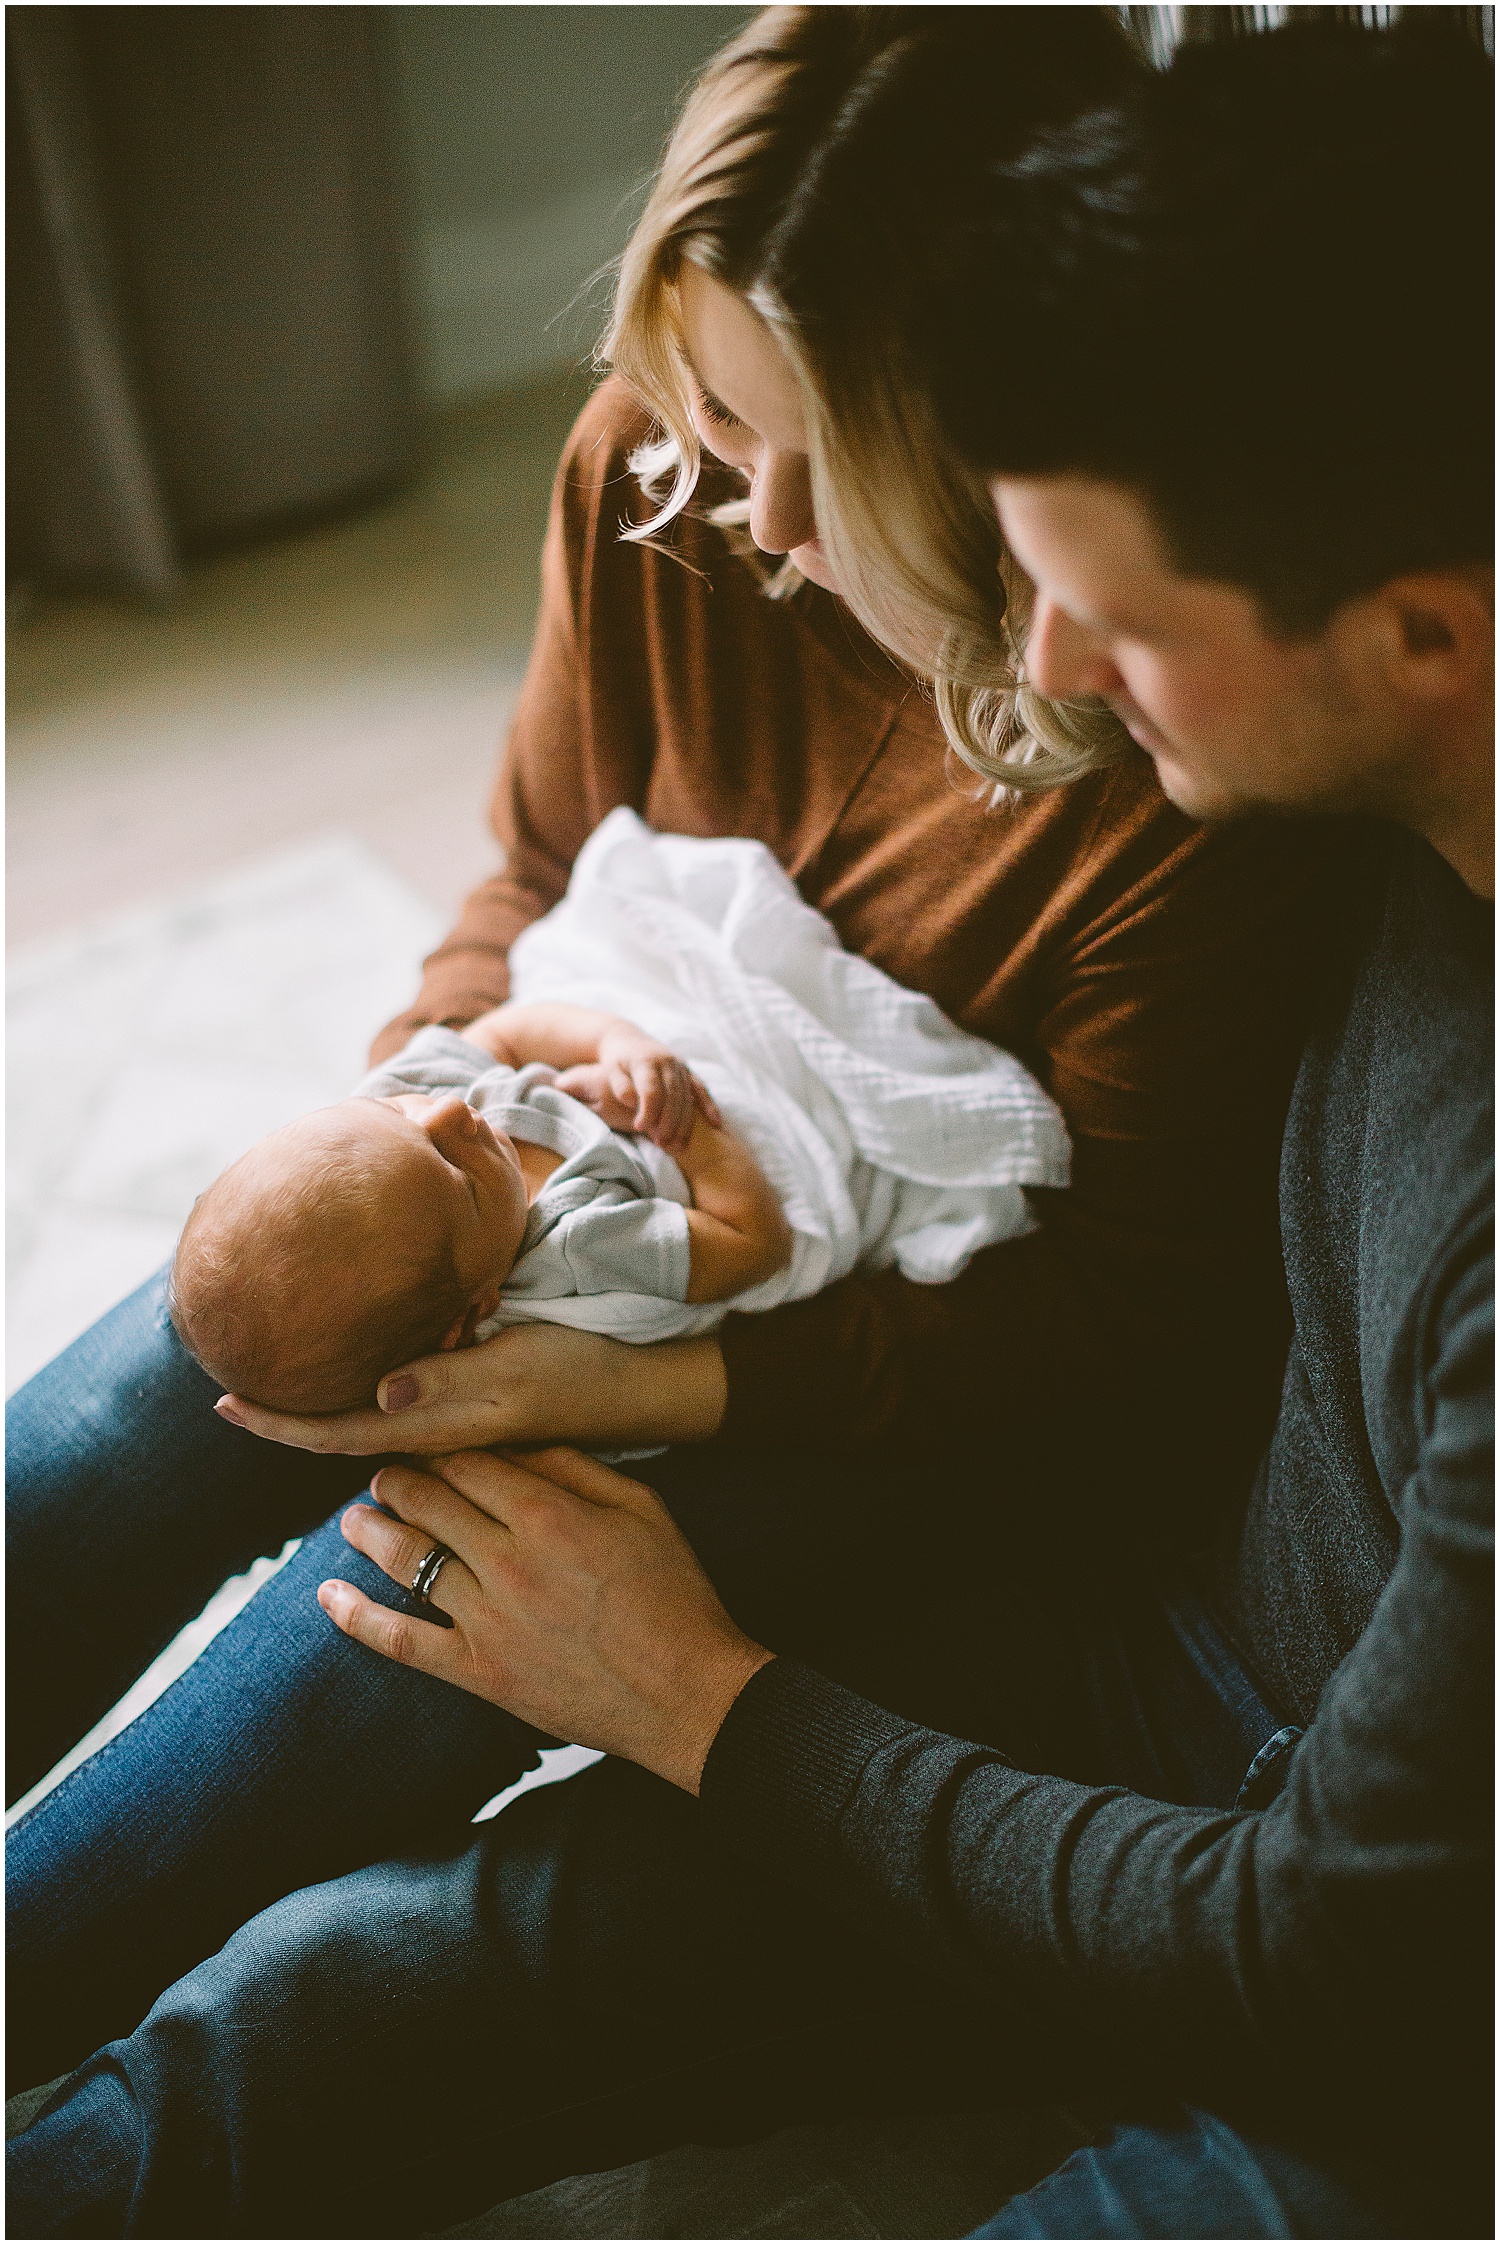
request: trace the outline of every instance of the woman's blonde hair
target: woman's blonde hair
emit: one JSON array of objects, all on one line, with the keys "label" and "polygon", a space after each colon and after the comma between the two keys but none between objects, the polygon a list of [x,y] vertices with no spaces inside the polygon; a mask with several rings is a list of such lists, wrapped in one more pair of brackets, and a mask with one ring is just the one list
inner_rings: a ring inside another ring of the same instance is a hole
[{"label": "woman's blonde hair", "polygon": [[[1129,737],[1100,705],[1051,703],[1025,684],[1020,655],[1028,585],[1006,556],[985,483],[944,441],[903,337],[924,286],[923,182],[952,167],[954,134],[1013,139],[1117,86],[1131,60],[1105,9],[790,6],[768,8],[711,61],[690,93],[645,209],[621,261],[613,319],[598,355],[639,393],[657,427],[631,464],[655,512],[622,535],[653,541],[693,497],[702,461],[676,293],[682,265],[689,262],[745,297],[778,334],[803,390],[815,521],[844,599],[872,635],[932,689],[945,734],[961,759],[991,784],[1018,793],[1057,784],[1118,757]],[[916,77],[919,109],[937,107],[930,147],[905,145],[897,179],[880,114]],[[803,581],[790,561],[767,573],[766,591],[781,597]],[[732,535],[748,518],[748,500],[710,512]]]}]

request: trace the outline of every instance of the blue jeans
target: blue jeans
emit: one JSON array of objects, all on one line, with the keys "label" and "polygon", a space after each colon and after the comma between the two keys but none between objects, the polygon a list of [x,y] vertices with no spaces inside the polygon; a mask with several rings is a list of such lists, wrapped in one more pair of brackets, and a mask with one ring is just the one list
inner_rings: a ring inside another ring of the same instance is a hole
[{"label": "blue jeans", "polygon": [[[10,2235],[424,2235],[559,2175],[617,2165],[676,2142],[745,2140],[795,2121],[1076,2089],[1077,2055],[1050,2049],[1044,2027],[975,2003],[792,1892],[766,1890],[704,1839],[695,1803],[630,1765],[606,1762],[473,1828],[475,1809],[534,1761],[538,1737],[499,1711],[349,1644],[315,1606],[313,1586],[335,1571],[392,1603],[402,1595],[345,1545],[328,1513],[359,1492],[367,1467],[269,1448],[214,1416],[214,1387],[180,1351],[154,1280],[27,1386],[11,1406],[12,1759],[19,1792],[89,1726],[227,1574],[300,1532],[304,1547],[161,1699],[17,1823],[9,1847],[11,2082],[17,2089],[76,2068],[11,2152]],[[648,1468],[742,1626],[919,1720],[1000,1743],[1025,1764],[1205,1804],[1265,1797],[1294,1744],[1194,1599],[1089,1563],[1074,1523],[1062,1557],[1006,1544],[993,1480],[885,1471],[822,1460],[670,1454]],[[1190,2226],[1094,2234],[1206,2234]]]},{"label": "blue jeans", "polygon": [[1014,2197],[988,2222],[969,2234],[978,2238],[1029,2239],[1185,2238],[1202,2239],[1309,2238],[1368,2238],[1388,2234],[1370,2208],[1316,2163],[1282,2145],[1258,2140],[1206,2112],[1184,2107],[1152,2123],[1137,2121],[1111,2126],[1097,2142],[1082,2147],[1036,2186]]}]

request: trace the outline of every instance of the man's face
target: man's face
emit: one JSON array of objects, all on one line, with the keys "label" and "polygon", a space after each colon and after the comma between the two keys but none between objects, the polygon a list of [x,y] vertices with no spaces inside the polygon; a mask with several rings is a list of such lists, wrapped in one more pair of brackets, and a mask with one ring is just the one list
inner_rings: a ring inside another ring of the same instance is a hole
[{"label": "man's face", "polygon": [[990,490],[1007,544],[1038,589],[1025,649],[1025,674],[1038,691],[1057,699],[1093,696],[1108,702],[1155,764],[1163,790],[1182,810],[1199,819],[1220,819],[1255,810],[1320,811],[1380,808],[1383,774],[1401,746],[1391,710],[1374,694],[1339,616],[1314,638],[1288,641],[1269,633],[1255,599],[1235,586],[1179,574],[1166,554],[1146,504],[1125,488],[1081,477],[996,478]]}]

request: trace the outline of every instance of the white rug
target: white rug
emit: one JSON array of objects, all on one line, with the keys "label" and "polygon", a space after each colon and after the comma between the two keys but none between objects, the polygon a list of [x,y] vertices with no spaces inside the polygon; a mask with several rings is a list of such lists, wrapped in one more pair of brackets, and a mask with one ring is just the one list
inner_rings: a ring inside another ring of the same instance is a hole
[{"label": "white rug", "polygon": [[197,1193],[256,1139],[301,1112],[341,1097],[363,1071],[369,1038],[416,990],[422,955],[441,935],[436,915],[357,840],[337,835],[253,863],[200,889],[13,954],[8,971],[8,1393],[165,1260]]},{"label": "white rug", "polygon": [[[182,895],[13,954],[8,967],[7,1394],[164,1263],[197,1193],[256,1139],[299,1113],[342,1097],[365,1070],[369,1039],[416,991],[422,956],[441,936],[439,917],[359,840],[337,833],[260,860]],[[12,1813],[19,1814],[149,1704],[294,1550],[293,1544],[226,1586],[101,1723]],[[548,1756],[545,1768],[480,1812],[489,1816],[517,1790],[563,1775],[597,1757],[571,1747]]]}]

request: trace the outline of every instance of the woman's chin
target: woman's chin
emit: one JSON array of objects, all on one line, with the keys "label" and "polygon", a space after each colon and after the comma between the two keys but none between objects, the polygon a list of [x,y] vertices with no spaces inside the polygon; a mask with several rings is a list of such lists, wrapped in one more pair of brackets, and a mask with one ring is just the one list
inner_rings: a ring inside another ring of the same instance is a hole
[{"label": "woman's chin", "polygon": [[805,578],[824,589],[836,594],[839,589],[830,563],[820,541],[814,540],[791,549],[787,557]]}]

